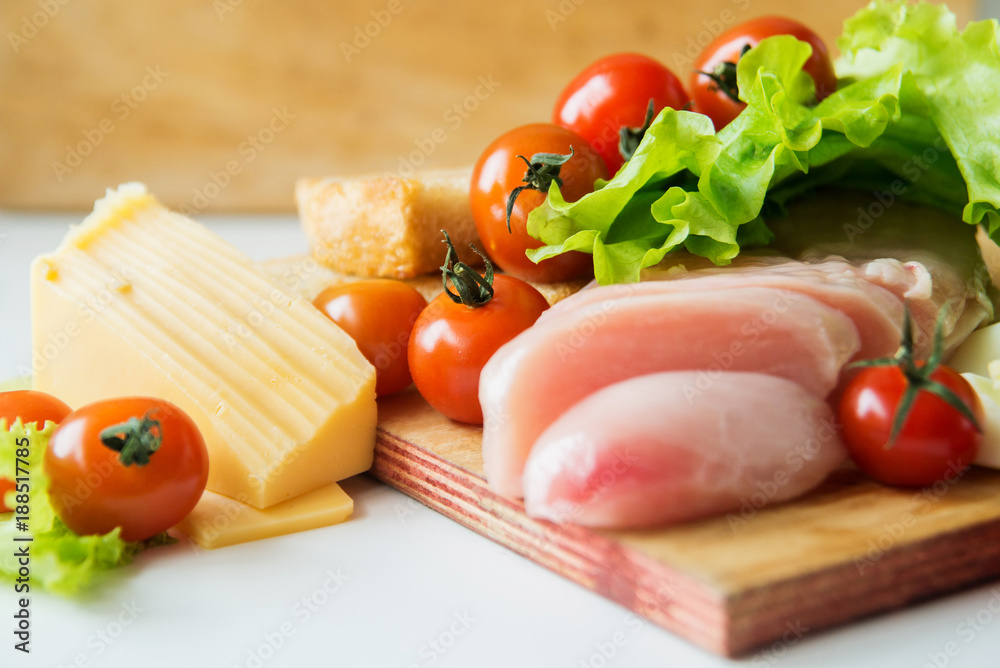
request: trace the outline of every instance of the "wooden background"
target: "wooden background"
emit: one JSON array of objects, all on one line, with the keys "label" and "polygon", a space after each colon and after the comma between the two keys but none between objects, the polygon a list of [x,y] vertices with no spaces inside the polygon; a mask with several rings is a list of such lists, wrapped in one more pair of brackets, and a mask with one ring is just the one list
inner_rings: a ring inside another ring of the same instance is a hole
[{"label": "wooden background", "polygon": [[[565,82],[600,55],[625,50],[647,52],[678,72],[687,70],[701,43],[725,27],[759,15],[781,13],[805,20],[832,45],[843,20],[863,4],[860,0],[817,2],[789,0],[512,0],[490,3],[407,0],[363,0],[359,2],[244,0],[2,0],[0,8],[0,172],[0,208],[87,210],[105,188],[129,180],[144,180],[168,204],[195,213],[205,210],[292,211],[294,179],[303,175],[405,172],[417,166],[471,165],[485,144],[515,124],[549,119],[554,99]],[[962,23],[970,17],[974,0],[950,0]]]}]

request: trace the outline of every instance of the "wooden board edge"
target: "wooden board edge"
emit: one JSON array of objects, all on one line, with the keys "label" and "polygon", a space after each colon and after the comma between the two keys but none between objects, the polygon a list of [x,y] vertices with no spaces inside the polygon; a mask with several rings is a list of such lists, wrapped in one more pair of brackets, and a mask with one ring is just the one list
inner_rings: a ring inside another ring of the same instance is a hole
[{"label": "wooden board edge", "polygon": [[615,602],[656,624],[718,654],[728,653],[728,615],[724,596],[709,585],[624,547],[612,540],[579,527],[559,525],[525,516],[522,505],[497,496],[476,476],[386,432],[378,431],[374,464],[369,474],[448,517],[546,568]]},{"label": "wooden board edge", "polygon": [[[522,504],[495,495],[479,477],[414,444],[379,429],[372,475],[472,530],[646,618],[657,625],[717,654],[736,658],[807,627],[809,634],[1000,576],[1000,520],[994,520],[883,552],[870,566],[871,570],[864,578],[855,564],[838,566],[756,590],[749,590],[733,595],[587,529],[528,518]],[[961,548],[971,542],[981,546],[985,534],[990,550]],[[941,561],[949,564],[942,574]]]},{"label": "wooden board edge", "polygon": [[750,589],[731,600],[730,655],[740,655],[777,640],[791,630],[808,629],[808,633],[832,628],[846,622],[885,612],[994,579],[1000,576],[1000,520],[992,520],[881,552],[875,559],[862,564],[857,562],[816,572],[756,591]]}]

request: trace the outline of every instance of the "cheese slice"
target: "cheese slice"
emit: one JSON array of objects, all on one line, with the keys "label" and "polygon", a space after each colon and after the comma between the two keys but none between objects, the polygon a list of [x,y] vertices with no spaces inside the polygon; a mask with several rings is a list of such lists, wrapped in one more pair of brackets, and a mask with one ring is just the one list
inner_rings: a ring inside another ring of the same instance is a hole
[{"label": "cheese slice", "polygon": [[230,497],[208,491],[204,492],[199,502],[189,515],[175,527],[202,548],[211,549],[333,525],[345,521],[353,513],[353,500],[335,483],[262,510],[255,508]]},{"label": "cheese slice", "polygon": [[199,223],[165,209],[141,184],[126,184],[97,202],[94,212],[70,232],[55,253],[37,258],[31,267],[34,389],[55,394],[75,408],[97,400],[133,395],[160,397],[176,404],[193,418],[206,440],[210,462],[208,489],[265,508],[369,469],[373,458],[376,417],[375,372],[348,336],[308,302],[269,277],[251,261]]}]

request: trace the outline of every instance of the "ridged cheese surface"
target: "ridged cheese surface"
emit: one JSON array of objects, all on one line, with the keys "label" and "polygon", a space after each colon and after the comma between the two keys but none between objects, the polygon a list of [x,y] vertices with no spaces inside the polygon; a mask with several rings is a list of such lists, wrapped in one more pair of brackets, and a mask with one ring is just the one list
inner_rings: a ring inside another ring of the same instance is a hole
[{"label": "ridged cheese surface", "polygon": [[268,277],[254,263],[202,225],[166,209],[139,184],[127,184],[98,202],[92,215],[69,233],[57,252],[37,258],[32,267],[32,307],[35,389],[55,394],[75,408],[99,399],[136,395],[156,396],[174,402],[191,415],[206,438],[210,457],[208,489],[265,508],[368,469],[372,462],[376,416],[374,370],[349,337],[308,302]]}]

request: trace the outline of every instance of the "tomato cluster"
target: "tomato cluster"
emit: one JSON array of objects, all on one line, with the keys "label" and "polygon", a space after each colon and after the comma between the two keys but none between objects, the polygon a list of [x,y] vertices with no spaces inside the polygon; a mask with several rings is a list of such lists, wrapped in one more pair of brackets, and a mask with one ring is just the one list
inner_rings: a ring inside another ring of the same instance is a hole
[{"label": "tomato cluster", "polygon": [[[678,77],[661,63],[645,55],[626,53],[609,55],[593,63],[571,80],[557,98],[551,123],[537,123],[519,127],[500,136],[485,149],[474,167],[470,192],[473,218],[488,255],[507,273],[530,281],[551,282],[583,277],[591,270],[590,258],[573,251],[534,264],[526,258],[526,251],[543,245],[527,233],[527,217],[545,198],[551,183],[556,181],[565,200],[572,203],[593,189],[595,181],[615,175],[637,148],[649,123],[663,108],[688,109],[708,115],[718,131],[734,119],[745,106],[735,93],[735,65],[744,52],[769,36],[789,34],[810,44],[813,52],[803,69],[815,79],[818,102],[837,86],[831,59],[822,40],[806,26],[786,18],[761,17],[735,27],[719,35],[701,54],[689,75],[689,95]],[[564,161],[554,168],[543,156],[560,156]]]}]

